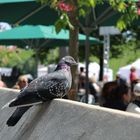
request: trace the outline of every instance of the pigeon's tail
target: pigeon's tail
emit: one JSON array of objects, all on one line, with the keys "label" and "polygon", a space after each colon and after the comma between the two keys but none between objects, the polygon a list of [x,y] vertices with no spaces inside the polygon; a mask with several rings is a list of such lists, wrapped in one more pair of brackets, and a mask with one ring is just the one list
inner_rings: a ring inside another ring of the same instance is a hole
[{"label": "pigeon's tail", "polygon": [[23,115],[31,106],[27,106],[25,107],[18,107],[7,121],[7,125],[9,126],[13,126],[17,124],[17,123],[21,118]]}]

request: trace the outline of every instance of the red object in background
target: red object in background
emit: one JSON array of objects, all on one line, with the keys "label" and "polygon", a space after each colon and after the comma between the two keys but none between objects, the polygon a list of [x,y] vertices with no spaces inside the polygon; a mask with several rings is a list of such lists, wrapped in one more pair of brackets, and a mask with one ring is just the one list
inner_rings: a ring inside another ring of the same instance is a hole
[{"label": "red object in background", "polygon": [[140,17],[140,8],[138,8],[137,13]]},{"label": "red object in background", "polygon": [[131,72],[130,75],[130,80],[131,82],[137,79],[136,72]]},{"label": "red object in background", "polygon": [[62,1],[57,4],[59,5],[57,5],[60,10],[68,12],[71,11],[73,11],[75,8],[73,5],[67,4]]}]

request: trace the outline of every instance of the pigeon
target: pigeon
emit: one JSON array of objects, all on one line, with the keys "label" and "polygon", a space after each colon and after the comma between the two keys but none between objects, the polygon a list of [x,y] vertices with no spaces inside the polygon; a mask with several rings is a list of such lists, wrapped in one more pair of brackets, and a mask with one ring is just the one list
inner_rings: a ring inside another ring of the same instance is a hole
[{"label": "pigeon", "polygon": [[3,108],[8,107],[17,107],[13,114],[11,116],[7,121],[7,125],[9,126],[13,126],[16,125],[23,115],[28,109],[34,105],[40,104],[47,101],[51,100],[55,98],[61,98],[67,95],[67,94],[71,87],[72,83],[71,69],[70,69],[72,65],[77,65],[77,64],[73,57],[69,56],[66,56],[61,59],[53,72],[43,76],[39,77],[35,79],[31,82],[25,88],[21,90],[19,95],[14,99],[9,102],[5,105],[4,104]]}]

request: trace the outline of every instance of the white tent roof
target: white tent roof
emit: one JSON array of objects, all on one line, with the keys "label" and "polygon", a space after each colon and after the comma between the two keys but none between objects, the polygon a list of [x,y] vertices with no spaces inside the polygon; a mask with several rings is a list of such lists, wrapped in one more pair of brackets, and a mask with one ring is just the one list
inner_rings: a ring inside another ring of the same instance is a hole
[{"label": "white tent roof", "polygon": [[[99,76],[100,66],[99,64],[95,62],[91,62],[90,64],[89,62],[89,77],[93,76],[94,74],[98,80]],[[110,69],[106,70],[105,68],[104,71],[104,76],[105,74],[108,78],[108,82],[109,81],[113,80],[113,71]],[[80,67],[84,67],[85,69],[85,64],[83,63],[79,63],[78,68],[80,71]]]}]

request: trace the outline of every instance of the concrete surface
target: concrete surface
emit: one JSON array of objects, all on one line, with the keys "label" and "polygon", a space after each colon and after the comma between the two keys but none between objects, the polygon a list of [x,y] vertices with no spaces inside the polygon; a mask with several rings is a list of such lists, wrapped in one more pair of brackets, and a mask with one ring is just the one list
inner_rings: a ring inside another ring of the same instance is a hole
[{"label": "concrete surface", "polygon": [[[72,101],[61,99],[55,99],[50,103],[46,103],[32,107],[29,111],[25,113],[25,114],[15,127],[8,127],[5,123],[10,115],[13,113],[14,108],[6,108],[0,112],[0,140],[140,140],[140,116],[135,114],[114,110],[104,108],[100,107]],[[13,91],[2,89],[0,89],[0,108],[7,102],[14,97],[18,94]]]}]

